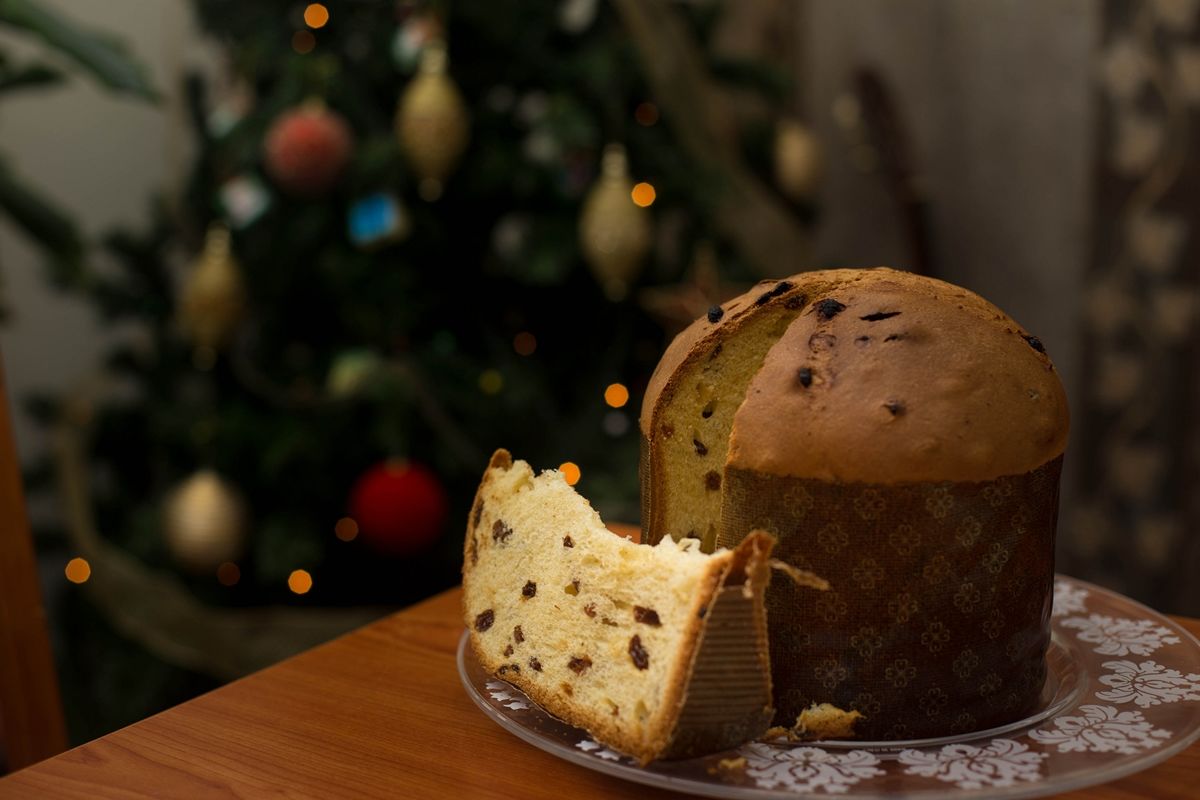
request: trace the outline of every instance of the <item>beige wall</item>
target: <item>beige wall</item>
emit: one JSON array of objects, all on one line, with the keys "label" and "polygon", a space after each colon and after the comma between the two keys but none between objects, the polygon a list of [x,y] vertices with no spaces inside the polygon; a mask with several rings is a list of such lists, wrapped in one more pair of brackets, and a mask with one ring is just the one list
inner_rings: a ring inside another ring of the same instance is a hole
[{"label": "beige wall", "polygon": [[1026,0],[906,0],[900,4],[861,0],[805,2],[804,75],[808,112],[828,145],[829,165],[821,203],[820,254],[846,264],[894,263],[908,254],[881,176],[861,173],[850,165],[848,141],[833,119],[833,103],[847,88],[854,68],[874,65],[894,90],[897,105],[910,124],[918,163],[923,167],[931,199],[937,260],[945,278],[983,294],[1044,340],[1073,396],[1078,382],[1079,298],[1089,239],[1087,232],[1093,159],[1093,115],[1092,66],[1100,32],[1100,12],[1097,0],[1057,0],[1045,4]]},{"label": "beige wall", "polygon": [[[191,31],[190,13],[185,0],[104,0],[49,0],[49,4],[83,24],[120,35],[147,66],[166,99],[158,107],[108,94],[87,77],[79,76],[57,89],[12,95],[0,102],[0,151],[13,169],[75,217],[91,240],[113,225],[144,225],[151,194],[178,182],[188,145],[177,87],[184,64],[206,57]],[[0,328],[0,343],[19,448],[24,458],[43,447],[36,429],[19,411],[19,399],[33,390],[62,390],[96,370],[104,335],[88,305],[46,287],[39,254],[5,221],[0,226],[0,280],[12,318]],[[20,57],[45,52],[29,40],[4,33],[0,46]]]}]

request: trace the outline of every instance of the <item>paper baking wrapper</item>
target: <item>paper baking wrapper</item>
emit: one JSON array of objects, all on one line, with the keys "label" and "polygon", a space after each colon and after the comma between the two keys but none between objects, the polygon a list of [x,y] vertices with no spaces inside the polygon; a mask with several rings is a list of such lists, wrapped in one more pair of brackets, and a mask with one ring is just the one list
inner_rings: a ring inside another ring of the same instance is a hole
[{"label": "paper baking wrapper", "polygon": [[730,547],[756,527],[779,537],[774,557],[820,575],[832,585],[827,593],[800,587],[778,574],[766,592],[776,724],[788,724],[811,703],[826,702],[864,714],[855,727],[858,739],[907,739],[966,732],[999,725],[1026,715],[1035,707],[1045,679],[1053,580],[1053,560],[1061,456],[1029,473],[983,482],[951,482],[898,485],[836,484],[810,479],[776,477],[730,468],[724,476],[725,497],[717,545]]}]

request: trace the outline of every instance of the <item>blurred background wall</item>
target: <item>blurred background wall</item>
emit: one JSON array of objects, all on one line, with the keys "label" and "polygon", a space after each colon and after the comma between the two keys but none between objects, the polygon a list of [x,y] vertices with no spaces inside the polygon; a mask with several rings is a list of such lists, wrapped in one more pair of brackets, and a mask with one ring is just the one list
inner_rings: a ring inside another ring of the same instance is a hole
[{"label": "blurred background wall", "polygon": [[[198,39],[188,3],[183,0],[80,2],[76,0],[50,0],[49,4],[86,26],[119,34],[149,70],[153,84],[165,90],[158,107],[107,92],[85,77],[78,76],[53,91],[17,93],[0,105],[0,140],[13,168],[74,216],[90,239],[117,225],[142,225],[154,196],[177,190],[193,148],[184,122],[180,87],[185,66],[215,61],[215,54]],[[22,456],[27,460],[44,449],[41,433],[27,416],[19,400],[35,390],[60,391],[79,382],[96,369],[105,339],[112,333],[99,325],[91,308],[47,285],[41,266],[42,256],[4,220],[0,222],[0,259],[4,292],[12,315],[0,329],[0,342],[9,390],[8,399]],[[37,50],[28,39],[5,34],[2,41],[19,59]]]}]

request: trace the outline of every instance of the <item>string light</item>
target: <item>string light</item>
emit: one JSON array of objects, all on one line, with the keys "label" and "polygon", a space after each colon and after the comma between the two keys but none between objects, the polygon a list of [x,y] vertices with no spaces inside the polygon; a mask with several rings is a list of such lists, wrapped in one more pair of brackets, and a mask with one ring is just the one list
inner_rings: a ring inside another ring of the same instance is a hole
[{"label": "string light", "polygon": [[498,394],[502,390],[504,382],[503,377],[499,371],[495,369],[488,369],[481,372],[478,382],[480,390],[485,394],[490,395]]},{"label": "string light", "polygon": [[303,15],[305,24],[314,29],[318,29],[326,25],[330,17],[327,7],[320,3],[311,3],[305,9]]},{"label": "string light", "polygon": [[352,517],[343,517],[336,522],[334,530],[337,538],[342,541],[349,542],[353,540],[357,537],[359,530],[357,522]]},{"label": "string light", "polygon": [[315,36],[310,32],[306,30],[301,30],[294,33],[291,42],[292,47],[295,52],[302,55],[310,53],[315,47],[316,41]]},{"label": "string light", "polygon": [[635,119],[641,126],[650,127],[657,123],[659,116],[659,112],[656,105],[647,101],[639,104],[636,108],[634,113]]},{"label": "string light", "polygon": [[76,557],[69,560],[65,567],[64,571],[67,579],[73,583],[80,584],[84,583],[90,578],[91,572],[90,564],[84,558]]},{"label": "string light", "polygon": [[513,342],[513,348],[518,355],[525,356],[529,356],[533,354],[537,347],[537,341],[535,336],[531,333],[527,331],[522,331],[515,335]]},{"label": "string light", "polygon": [[620,408],[626,405],[629,399],[629,391],[622,383],[613,383],[606,388],[604,394],[604,398],[607,405],[613,408]]},{"label": "string light", "polygon": [[562,474],[568,485],[574,486],[579,480],[581,476],[581,470],[575,463],[568,461],[561,464],[558,469]]},{"label": "string light", "polygon": [[640,182],[633,187],[631,194],[633,202],[640,207],[648,207],[653,204],[656,198],[656,192],[653,186],[646,182]]},{"label": "string light", "polygon": [[217,569],[216,574],[218,582],[227,587],[235,585],[240,581],[240,569],[235,563],[226,561],[220,564]]},{"label": "string light", "polygon": [[310,591],[313,583],[311,575],[305,570],[298,569],[291,572],[288,578],[288,588],[294,593],[298,595],[303,595]]}]

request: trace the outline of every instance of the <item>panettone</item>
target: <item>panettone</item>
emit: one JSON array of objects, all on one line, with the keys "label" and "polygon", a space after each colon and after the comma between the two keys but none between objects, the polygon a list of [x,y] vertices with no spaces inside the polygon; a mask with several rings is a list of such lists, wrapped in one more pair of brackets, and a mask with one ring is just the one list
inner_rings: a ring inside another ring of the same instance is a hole
[{"label": "panettone", "polygon": [[774,581],[767,594],[773,679],[780,719],[790,719],[815,702],[860,711],[859,738],[901,739],[982,729],[1019,717],[1035,705],[1044,680],[1060,467],[1068,429],[1066,394],[1040,341],[978,295],[939,281],[883,268],[812,272],[762,284],[697,321],[671,343],[648,387],[641,415],[644,538],[651,543],[665,537],[699,536],[707,547],[733,545],[750,529],[761,528],[778,536],[777,558],[828,578],[833,589],[813,599],[785,581]]},{"label": "panettone", "polygon": [[588,731],[599,741],[645,762],[657,758],[700,755],[733,747],[764,734],[773,716],[763,600],[772,538],[754,531],[732,549],[703,554],[698,541],[665,539],[657,546],[637,544],[609,532],[591,506],[554,470],[535,476],[529,465],[498,450],[484,475],[468,523],[463,563],[464,613],[474,651],[483,667],[520,688],[549,712]]}]

